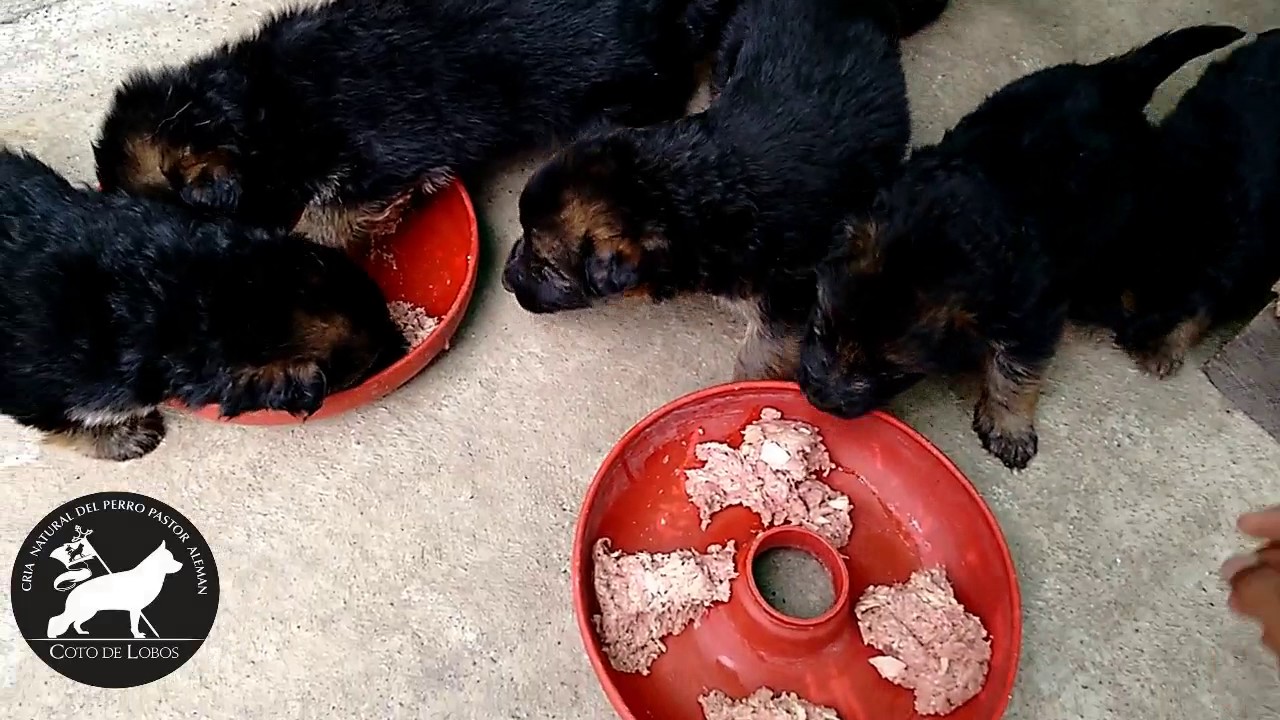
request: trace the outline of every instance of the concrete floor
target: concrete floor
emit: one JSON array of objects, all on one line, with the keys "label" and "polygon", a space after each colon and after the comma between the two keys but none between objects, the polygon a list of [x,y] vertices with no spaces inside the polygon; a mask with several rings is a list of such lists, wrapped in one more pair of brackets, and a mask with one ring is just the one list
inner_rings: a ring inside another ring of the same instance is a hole
[{"label": "concrete floor", "polygon": [[[649,410],[681,394],[726,378],[741,327],[706,301],[623,307],[540,319],[524,314],[497,283],[498,262],[515,230],[515,196],[529,167],[521,167],[477,192],[490,236],[483,285],[453,349],[425,374],[377,406],[306,428],[257,430],[177,420],[161,450],[141,462],[116,466],[38,449],[17,427],[0,425],[0,554],[11,553],[43,514],[75,496],[108,489],[133,489],[174,505],[197,523],[216,551],[223,589],[215,633],[190,663],[166,679],[134,690],[94,690],[49,671],[16,636],[6,596],[0,611],[0,718],[606,718],[612,715],[581,651],[569,601],[567,561],[576,509],[588,480],[614,440]],[[1015,477],[983,453],[968,427],[972,391],[962,383],[932,383],[899,402],[896,411],[945,450],[984,492],[1007,532],[1025,592],[1024,660],[1008,717],[1019,720],[1118,719],[1260,720],[1280,716],[1276,670],[1256,644],[1256,631],[1230,617],[1214,570],[1240,543],[1230,524],[1238,511],[1280,500],[1280,447],[1222,399],[1194,366],[1166,383],[1145,377],[1106,342],[1076,333],[1054,366],[1043,404],[1040,457]],[[276,2],[259,0],[0,0],[0,137],[85,180],[91,176],[90,142],[116,79],[134,65],[179,60],[253,24]],[[1213,20],[1259,29],[1280,25],[1280,5],[1268,0],[956,0],[940,24],[907,43],[907,62],[920,141],[930,141],[1000,84],[1046,64],[1113,53],[1177,25]],[[1165,108],[1196,73],[1184,71],[1156,104]]]}]

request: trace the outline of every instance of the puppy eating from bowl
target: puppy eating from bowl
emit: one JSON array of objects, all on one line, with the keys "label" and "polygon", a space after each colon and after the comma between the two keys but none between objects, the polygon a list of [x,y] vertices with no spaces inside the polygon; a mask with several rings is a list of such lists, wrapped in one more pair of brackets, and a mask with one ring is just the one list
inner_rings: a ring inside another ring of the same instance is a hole
[{"label": "puppy eating from bowl", "polygon": [[1023,469],[1039,450],[1035,419],[1044,372],[1055,351],[1068,312],[1112,318],[1120,293],[1105,275],[1123,232],[1144,167],[1151,161],[1155,133],[1142,112],[1158,85],[1187,61],[1237,40],[1244,34],[1233,27],[1198,26],[1166,34],[1129,53],[1093,65],[1067,64],[1032,73],[995,93],[933,146],[915,151],[896,182],[882,192],[869,213],[852,216],[839,233],[835,249],[818,271],[818,298],[801,354],[800,384],[815,407],[840,416],[855,417],[875,409],[927,374],[982,370],[983,388],[972,421],[984,447],[1010,468]]},{"label": "puppy eating from bowl", "polygon": [[30,155],[0,149],[0,412],[44,433],[47,439],[97,458],[120,461],[141,457],[158,447],[166,430],[158,407],[171,400],[193,407],[217,403],[228,417],[263,408],[306,416],[318,410],[327,394],[353,386],[402,357],[407,348],[377,285],[344,253],[290,234],[245,228],[227,221],[204,221],[175,206],[120,194],[104,194],[74,185]]},{"label": "puppy eating from bowl", "polygon": [[899,166],[909,138],[910,120],[897,39],[931,23],[946,2],[830,2],[826,0],[744,0],[727,26],[712,76],[713,101],[707,111],[678,121],[584,138],[566,148],[535,173],[520,196],[519,210],[523,233],[511,248],[502,283],[528,312],[545,313],[584,308],[612,296],[643,293],[659,301],[684,293],[706,293],[742,305],[749,315],[750,329],[735,366],[736,378],[792,378],[801,335],[814,299],[814,268],[827,251],[831,231],[843,208],[863,206]]},{"label": "puppy eating from bowl", "polygon": [[567,136],[601,118],[636,124],[681,116],[695,88],[695,63],[712,48],[731,0],[336,0],[275,13],[253,33],[185,64],[137,73],[118,88],[94,149],[102,188],[159,197],[263,227],[292,228],[325,245],[344,246],[392,234],[417,197],[440,189],[459,177],[465,181],[510,156]]}]

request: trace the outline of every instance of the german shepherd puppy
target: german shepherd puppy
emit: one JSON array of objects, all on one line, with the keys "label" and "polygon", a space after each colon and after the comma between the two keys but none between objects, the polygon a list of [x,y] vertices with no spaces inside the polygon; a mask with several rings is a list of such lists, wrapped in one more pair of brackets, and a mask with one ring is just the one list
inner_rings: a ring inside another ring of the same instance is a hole
[{"label": "german shepherd puppy", "polygon": [[972,422],[985,447],[1010,468],[1023,469],[1038,450],[1034,420],[1044,369],[1054,353],[1069,309],[1106,317],[1120,301],[1107,266],[1135,204],[1136,191],[1153,156],[1154,131],[1142,112],[1157,86],[1187,61],[1239,39],[1244,33],[1228,26],[1198,26],[1166,34],[1124,55],[1093,64],[1066,64],[1033,73],[996,92],[934,145],[914,152],[898,180],[881,193],[870,213],[853,213],[838,236],[836,246],[818,273],[818,300],[804,344],[800,382],[814,406],[841,416],[855,417],[882,405],[926,374],[980,369],[985,383]]},{"label": "german shepherd puppy", "polygon": [[146,637],[139,627],[142,611],[158,597],[168,575],[181,571],[183,566],[163,542],[134,568],[92,578],[73,588],[66,597],[64,611],[48,620],[47,637],[58,638],[70,628],[80,635],[90,634],[81,625],[103,611],[128,611],[131,635],[136,639]]},{"label": "german shepherd puppy", "polygon": [[587,307],[598,299],[640,291],[660,301],[681,293],[700,292],[743,303],[752,324],[736,363],[735,378],[793,377],[800,338],[814,299],[814,267],[825,254],[840,209],[865,206],[899,167],[909,139],[910,117],[897,40],[932,22],[945,9],[945,0],[925,2],[798,0],[743,0],[727,27],[712,76],[713,101],[705,113],[643,129],[625,129],[575,142],[535,173],[521,194],[519,210],[524,233],[511,249],[504,273],[504,286],[531,312],[542,313]]},{"label": "german shepherd puppy", "polygon": [[136,459],[157,447],[166,431],[158,407],[171,398],[193,407],[217,402],[226,417],[265,407],[307,416],[318,409],[327,393],[350,387],[402,357],[407,347],[376,284],[344,253],[282,232],[246,229],[226,221],[201,221],[177,206],[77,187],[31,156],[0,150],[0,412],[90,456],[114,460]]},{"label": "german shepherd puppy", "polygon": [[256,32],[183,65],[135,74],[118,90],[94,148],[101,186],[176,200],[262,227],[296,228],[313,239],[336,246],[391,232],[416,193],[429,193],[461,175],[464,180],[510,154],[538,146],[604,117],[636,125],[681,116],[696,86],[696,61],[713,50],[732,0],[335,0],[317,6],[285,10],[269,18]]},{"label": "german shepherd puppy", "polygon": [[1146,203],[1129,236],[1132,251],[1125,271],[1124,316],[1117,339],[1149,372],[1164,378],[1180,368],[1186,353],[1213,323],[1255,309],[1264,303],[1267,291],[1280,276],[1280,30],[1272,30],[1211,66],[1160,126],[1160,157],[1144,190]]}]

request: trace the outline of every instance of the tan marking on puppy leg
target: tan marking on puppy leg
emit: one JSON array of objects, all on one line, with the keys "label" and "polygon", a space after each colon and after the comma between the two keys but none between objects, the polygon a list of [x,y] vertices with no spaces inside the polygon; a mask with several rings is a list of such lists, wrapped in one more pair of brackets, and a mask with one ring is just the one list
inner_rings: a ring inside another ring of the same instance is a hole
[{"label": "tan marking on puppy leg", "polygon": [[166,435],[163,417],[154,410],[145,415],[131,417],[121,422],[90,424],[72,423],[66,428],[57,432],[46,434],[44,439],[48,444],[70,448],[92,458],[120,462],[140,458],[156,449]]},{"label": "tan marking on puppy leg", "polygon": [[1023,469],[1038,451],[1038,438],[1035,428],[1035,418],[1042,385],[1040,370],[1024,365],[996,348],[988,357],[984,369],[984,382],[982,392],[974,411],[973,428],[982,441],[984,447],[1011,469]]},{"label": "tan marking on puppy leg", "polygon": [[293,230],[319,244],[347,250],[353,254],[395,233],[408,210],[412,207],[417,196],[416,190],[411,190],[397,196],[388,201],[367,203],[359,205],[339,205],[313,202],[305,207]]},{"label": "tan marking on puppy leg", "polygon": [[280,361],[254,366],[247,366],[239,369],[234,373],[236,384],[241,386],[252,385],[260,387],[274,387],[287,382],[304,382],[314,378],[320,371],[318,364],[311,360],[298,360]]},{"label": "tan marking on puppy leg", "polygon": [[319,244],[340,249],[349,249],[360,244],[363,235],[361,225],[362,215],[358,209],[340,206],[309,204],[304,209],[299,219],[293,228],[293,232],[300,234]]},{"label": "tan marking on puppy leg", "polygon": [[737,354],[733,376],[733,381],[762,380],[795,380],[798,371],[802,338],[799,332],[788,331],[773,327],[759,320],[758,318],[750,321],[747,333]]},{"label": "tan marking on puppy leg", "polygon": [[1203,312],[1184,320],[1177,325],[1149,351],[1136,353],[1136,358],[1140,366],[1149,373],[1163,379],[1172,375],[1182,366],[1188,351],[1199,342],[1207,331],[1211,323],[1209,316]]}]

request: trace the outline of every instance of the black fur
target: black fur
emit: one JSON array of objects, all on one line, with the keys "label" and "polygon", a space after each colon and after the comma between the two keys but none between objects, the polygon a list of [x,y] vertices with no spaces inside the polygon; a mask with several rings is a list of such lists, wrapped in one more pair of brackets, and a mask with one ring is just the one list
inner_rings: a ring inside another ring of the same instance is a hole
[{"label": "black fur", "polygon": [[1256,310],[1280,275],[1280,32],[1265,33],[1208,68],[1198,83],[1185,95],[1160,127],[1160,158],[1143,190],[1145,202],[1130,234],[1132,246],[1125,277],[1126,315],[1118,334],[1119,343],[1134,353],[1148,370],[1164,376],[1180,367],[1185,352],[1211,323]]},{"label": "black fur", "polygon": [[973,425],[987,448],[1013,469],[1024,467],[1038,449],[1033,419],[1042,373],[1053,354],[1069,309],[1084,315],[1113,317],[1118,295],[1106,263],[1134,210],[1136,189],[1152,156],[1155,134],[1142,111],[1159,83],[1188,60],[1237,40],[1243,33],[1233,28],[1204,26],[1167,34],[1130,53],[1094,65],[1068,64],[1033,73],[1000,90],[948,132],[941,142],[913,153],[898,181],[880,195],[869,215],[854,215],[819,274],[819,299],[802,352],[801,384],[815,406],[842,416],[857,416],[880,406],[923,375],[985,368],[986,380]]},{"label": "black fur", "polygon": [[[457,174],[466,178],[509,154],[545,143],[603,115],[632,124],[680,116],[695,87],[695,62],[715,45],[731,0],[338,0],[317,6],[284,11],[267,20],[256,33],[183,65],[135,75],[118,90],[94,148],[102,187],[157,194],[263,226],[290,227],[310,202],[341,208],[386,202],[419,185],[434,186]],[[138,168],[140,138],[151,147]]]},{"label": "black fur", "polygon": [[[839,208],[863,207],[899,166],[909,138],[910,120],[896,33],[926,25],[944,9],[945,1],[902,4],[821,0],[744,0],[727,26],[713,76],[714,100],[707,111],[675,122],[583,139],[565,149],[532,177],[519,199],[523,236],[513,246],[504,271],[504,285],[528,311],[549,312],[585,307],[600,298],[641,289],[659,301],[684,292],[702,292],[748,302],[758,310],[766,344],[777,345],[801,329],[814,299],[814,266],[824,255]],[[739,376],[790,376],[794,365],[774,356],[766,362],[740,363]]]},{"label": "black fur", "polygon": [[165,429],[156,407],[171,399],[193,406],[220,402],[224,416],[267,407],[303,415],[316,411],[327,393],[351,386],[402,356],[406,346],[374,282],[343,253],[296,236],[242,228],[224,221],[203,223],[175,206],[76,187],[31,156],[0,150],[0,412],[101,457],[121,460],[141,456],[158,445]]}]

